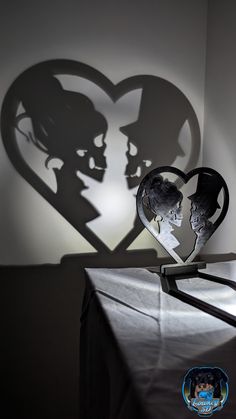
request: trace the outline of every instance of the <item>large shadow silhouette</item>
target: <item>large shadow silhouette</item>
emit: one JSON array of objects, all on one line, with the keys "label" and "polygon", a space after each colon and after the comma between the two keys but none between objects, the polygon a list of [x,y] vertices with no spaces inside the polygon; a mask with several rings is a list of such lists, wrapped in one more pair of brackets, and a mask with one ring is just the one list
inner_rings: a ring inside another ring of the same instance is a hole
[{"label": "large shadow silhouette", "polygon": [[[194,167],[198,159],[200,146],[200,131],[196,115],[189,101],[179,89],[169,82],[156,76],[142,75],[128,78],[115,85],[101,73],[88,65],[68,60],[51,60],[36,65],[23,72],[11,86],[6,95],[2,106],[1,122],[3,142],[9,157],[17,171],[57,210],[72,224],[97,251],[99,255],[103,254],[113,258],[114,254],[122,254],[123,261],[130,253],[126,250],[144,228],[136,216],[133,227],[120,242],[113,251],[87,226],[88,222],[99,217],[99,212],[93,203],[82,195],[86,187],[78,171],[102,183],[108,163],[105,155],[107,127],[110,122],[97,110],[89,97],[77,91],[66,90],[56,77],[60,75],[78,76],[90,81],[100,88],[115,102],[128,92],[138,89],[142,90],[138,119],[130,124],[120,127],[120,131],[124,134],[124,141],[128,142],[126,169],[124,175],[127,180],[127,188],[135,188],[150,169],[162,165],[171,165],[178,155],[184,154],[178,142],[180,132],[187,121],[191,135],[191,150],[187,159],[185,170]],[[46,156],[46,165],[54,158],[60,159],[62,166],[54,169],[58,189],[54,193],[44,181],[27,163],[19,148],[16,134],[20,133]],[[23,130],[22,125],[26,119],[30,120],[32,131]]]}]

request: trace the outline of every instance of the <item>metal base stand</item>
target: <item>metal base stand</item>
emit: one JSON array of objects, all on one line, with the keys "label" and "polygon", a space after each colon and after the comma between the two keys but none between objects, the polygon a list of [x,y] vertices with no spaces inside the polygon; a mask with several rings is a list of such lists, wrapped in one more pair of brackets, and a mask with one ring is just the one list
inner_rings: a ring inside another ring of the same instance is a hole
[{"label": "metal base stand", "polygon": [[186,293],[178,289],[178,281],[182,279],[197,277],[201,278],[225,285],[231,288],[236,291],[236,284],[235,282],[225,278],[219,277],[202,272],[199,272],[198,269],[204,269],[207,265],[203,262],[196,263],[186,264],[161,265],[160,267],[151,267],[147,269],[151,272],[154,272],[159,274],[163,291],[170,295],[215,317],[235,327],[236,327],[236,316],[226,312],[216,307]]}]

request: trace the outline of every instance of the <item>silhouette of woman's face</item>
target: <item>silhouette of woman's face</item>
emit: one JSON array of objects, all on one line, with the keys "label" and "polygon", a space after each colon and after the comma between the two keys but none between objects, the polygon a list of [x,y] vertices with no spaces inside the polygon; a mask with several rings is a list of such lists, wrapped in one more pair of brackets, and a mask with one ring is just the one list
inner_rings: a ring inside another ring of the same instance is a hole
[{"label": "silhouette of woman's face", "polygon": [[77,161],[76,166],[77,166],[77,170],[99,181],[103,181],[104,174],[107,166],[106,162],[106,158],[104,154],[105,153],[106,145],[104,140],[104,136],[101,134],[96,137],[92,138],[88,138],[85,147],[81,147],[80,143],[75,151],[77,156],[76,157]]},{"label": "silhouette of woman's face", "polygon": [[[85,96],[81,94],[62,90],[56,104],[48,104],[47,108],[36,112],[31,112],[32,108],[28,106],[26,119],[30,121],[28,124],[31,128],[27,133],[27,130],[18,126],[21,132],[34,143],[34,145],[43,151],[48,155],[48,161],[54,158],[59,159],[63,162],[64,170],[75,174],[80,172],[99,181],[102,181],[107,165],[106,166],[105,148],[106,150],[105,138],[107,127],[107,123],[103,115],[96,110],[90,100]],[[19,125],[24,125],[24,120],[20,120]]]},{"label": "silhouette of woman's face", "polygon": [[174,183],[171,182],[166,179],[164,180],[162,176],[158,175],[152,179],[151,178],[146,186],[146,194],[143,201],[145,206],[156,216],[161,217],[162,221],[166,221],[175,225],[179,227],[181,225],[183,217],[182,210],[182,201],[183,197],[182,193],[178,190]]},{"label": "silhouette of woman's face", "polygon": [[179,227],[181,226],[183,218],[181,200],[171,207],[167,213],[163,214],[163,220],[166,220],[171,223]]}]

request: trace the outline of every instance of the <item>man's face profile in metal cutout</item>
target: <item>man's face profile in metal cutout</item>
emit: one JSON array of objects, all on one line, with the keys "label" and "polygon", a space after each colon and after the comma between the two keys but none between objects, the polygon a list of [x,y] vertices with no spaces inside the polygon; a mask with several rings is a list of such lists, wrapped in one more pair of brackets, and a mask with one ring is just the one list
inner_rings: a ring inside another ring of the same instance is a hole
[{"label": "man's face profile in metal cutout", "polygon": [[[148,171],[158,164],[172,164],[183,152],[178,142],[179,134],[186,121],[189,123],[191,150],[185,161],[187,167],[191,167],[198,158],[200,143],[200,134],[198,122],[192,106],[180,90],[168,81],[155,76],[135,76],[122,80],[116,86],[100,72],[84,64],[66,60],[52,60],[33,66],[20,75],[9,89],[3,103],[1,124],[3,141],[9,157],[20,174],[80,232],[96,249],[108,251],[98,236],[87,229],[86,224],[99,216],[99,212],[91,200],[80,193],[86,188],[81,173],[103,184],[109,164],[105,152],[109,139],[107,133],[109,122],[88,95],[79,92],[79,81],[77,91],[67,90],[56,76],[65,75],[81,78],[100,88],[114,103],[128,93],[138,90],[142,91],[138,111],[134,119],[130,119],[130,123],[117,127],[123,135],[123,140],[127,142],[126,161],[123,176],[127,191],[137,186]],[[60,167],[53,167],[57,185],[56,191],[51,190],[49,186],[27,162],[21,152],[17,136],[17,132],[24,136],[27,142],[44,154],[46,168],[55,160],[61,161]],[[118,244],[125,251],[142,230],[140,224],[133,222],[127,237]],[[180,222],[172,215],[179,212],[177,207],[171,209],[172,213],[168,215],[170,223],[174,224]],[[118,141],[122,141],[121,134]],[[136,215],[134,210],[133,221]]]},{"label": "man's face profile in metal cutout", "polygon": [[216,213],[217,209],[220,209],[220,206],[218,202],[218,198],[221,190],[223,186],[221,180],[217,175],[211,174],[202,173],[198,175],[198,179],[197,188],[195,193],[188,197],[191,201],[190,220],[191,228],[195,233],[197,237],[196,246],[198,246],[199,242],[205,243],[208,239],[214,229],[213,223],[209,219]]}]

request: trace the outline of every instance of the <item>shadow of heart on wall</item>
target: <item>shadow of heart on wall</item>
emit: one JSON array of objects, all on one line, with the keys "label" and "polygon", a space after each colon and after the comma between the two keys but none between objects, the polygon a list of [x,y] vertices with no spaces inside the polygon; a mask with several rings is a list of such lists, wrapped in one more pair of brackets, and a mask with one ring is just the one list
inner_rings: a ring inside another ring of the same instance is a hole
[{"label": "shadow of heart on wall", "polygon": [[107,254],[125,251],[144,228],[136,215],[135,196],[140,182],[148,172],[156,167],[166,165],[174,165],[185,171],[192,169],[197,163],[200,147],[200,130],[196,115],[188,99],[178,88],[168,81],[153,75],[138,75],[122,80],[116,86],[101,72],[83,63],[64,59],[42,62],[31,67],[18,76],[9,89],[4,99],[1,115],[1,126],[3,142],[8,155],[15,168],[34,189],[45,199],[100,253]]}]

